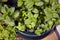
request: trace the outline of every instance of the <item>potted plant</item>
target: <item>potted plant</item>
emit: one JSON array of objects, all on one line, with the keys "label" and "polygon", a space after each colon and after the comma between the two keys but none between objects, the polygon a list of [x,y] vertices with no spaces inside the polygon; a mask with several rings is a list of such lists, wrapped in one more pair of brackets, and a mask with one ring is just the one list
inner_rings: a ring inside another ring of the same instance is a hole
[{"label": "potted plant", "polygon": [[[0,40],[4,39],[5,40],[14,40],[14,39],[16,36],[16,32],[17,30],[17,34],[22,36],[28,40],[34,40],[32,39],[37,40],[40,38],[40,39],[43,38],[49,34],[52,30],[53,28],[54,30],[54,25],[56,25],[60,24],[60,10],[59,12],[60,8],[59,4],[58,6],[57,3],[58,5],[57,0],[15,0],[11,1],[9,0],[6,2],[2,2],[1,0],[0,7],[0,29],[1,27],[0,31],[2,31],[0,33],[1,37],[0,38],[3,38]],[[2,35],[3,32],[3,37]]]},{"label": "potted plant", "polygon": [[[58,3],[57,3],[57,0],[17,0],[17,7],[19,8],[17,10],[19,10],[19,13],[15,15],[18,15],[15,18],[17,20],[18,23],[17,29],[18,29],[18,33],[24,37],[26,37],[28,39],[28,38],[35,38],[36,39],[37,38],[38,39],[38,38],[42,38],[48,34],[49,34],[55,24],[56,25],[59,24],[60,21],[60,19],[59,19],[60,17],[59,13],[58,13],[59,11],[58,10],[60,10],[57,6]],[[58,21],[59,20],[59,21]]]}]

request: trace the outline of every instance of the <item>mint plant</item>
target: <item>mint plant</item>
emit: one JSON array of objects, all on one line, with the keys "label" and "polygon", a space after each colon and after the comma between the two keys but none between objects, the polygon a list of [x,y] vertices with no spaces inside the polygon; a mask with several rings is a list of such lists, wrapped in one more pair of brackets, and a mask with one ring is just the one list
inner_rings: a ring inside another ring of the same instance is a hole
[{"label": "mint plant", "polygon": [[[17,0],[17,8],[13,7],[10,5],[4,4],[3,2],[8,2],[7,1],[9,0],[5,1],[5,0],[2,2],[2,1],[0,1],[0,13],[1,11],[0,16],[0,32],[1,30],[0,35],[0,39],[3,40],[3,39],[6,40],[13,40],[16,36],[16,30],[17,32],[16,28],[21,31],[23,32],[25,32],[23,31],[28,32],[28,31],[34,33],[39,36],[43,33],[51,29],[53,25],[59,25],[60,23],[60,7],[58,3],[57,4],[57,0]],[[5,31],[4,32],[4,30],[5,30]],[[3,34],[3,35],[2,36],[2,34]]]},{"label": "mint plant", "polygon": [[[38,36],[42,34],[42,33],[51,29],[53,25],[55,25],[60,24],[60,23],[56,21],[60,20],[59,17],[60,19],[60,15],[58,13],[58,9],[57,4],[58,6],[57,0],[17,0],[17,7],[20,7],[22,9],[19,9],[20,13],[20,16],[18,17],[19,21],[18,22],[18,27],[17,25],[18,30],[23,31],[28,30],[25,32],[29,32],[27,31],[31,32],[31,31],[38,35]],[[59,8],[59,10],[60,10],[60,9]],[[19,17],[20,17],[21,18],[19,18]],[[26,30],[26,28],[27,28],[27,29]]]}]

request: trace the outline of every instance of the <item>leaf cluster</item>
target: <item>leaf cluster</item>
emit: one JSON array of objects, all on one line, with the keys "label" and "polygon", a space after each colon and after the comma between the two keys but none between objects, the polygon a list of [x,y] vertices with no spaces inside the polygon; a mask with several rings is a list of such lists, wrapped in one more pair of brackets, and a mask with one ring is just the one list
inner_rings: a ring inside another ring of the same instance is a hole
[{"label": "leaf cluster", "polygon": [[57,0],[17,0],[17,8],[10,6],[9,8],[6,4],[0,3],[0,13],[1,11],[0,16],[0,24],[2,25],[6,24],[4,25],[10,25],[8,26],[15,27],[15,25],[17,29],[21,31],[25,31],[26,29],[26,32],[30,31],[28,32],[33,32],[37,35],[39,36],[40,35],[44,32],[45,32],[51,29],[53,25],[57,25],[60,24],[60,7],[58,3],[57,4]]},{"label": "leaf cluster", "polygon": [[60,20],[60,16],[58,12],[59,9],[60,10],[59,8],[58,10],[58,8],[57,4],[58,6],[57,0],[17,0],[17,6],[21,8],[19,8],[20,14],[20,19],[19,17],[20,21],[19,20],[18,24],[17,28],[22,31],[26,31],[24,30],[35,32],[35,34],[39,35],[43,33],[41,32],[44,32],[50,30],[53,25],[56,25],[60,23],[58,21]]}]

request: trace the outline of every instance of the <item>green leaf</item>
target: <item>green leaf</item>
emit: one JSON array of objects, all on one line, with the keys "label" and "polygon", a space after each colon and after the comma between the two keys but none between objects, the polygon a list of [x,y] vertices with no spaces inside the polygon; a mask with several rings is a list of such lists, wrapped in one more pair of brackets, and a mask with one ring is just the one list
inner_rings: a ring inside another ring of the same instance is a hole
[{"label": "green leaf", "polygon": [[49,29],[48,26],[48,24],[41,24],[42,29],[43,27],[44,32]]},{"label": "green leaf", "polygon": [[23,0],[18,0],[17,2],[17,6],[20,7],[22,6],[23,2]]},{"label": "green leaf", "polygon": [[[45,24],[44,27],[44,32],[48,30],[49,30],[48,26],[49,28],[48,24]],[[52,27],[51,25],[50,27]]]},{"label": "green leaf", "polygon": [[46,17],[44,17],[46,21],[50,20],[52,18],[59,18],[59,16],[55,10],[56,9],[50,8],[45,8],[44,10]]},{"label": "green leaf", "polygon": [[5,40],[9,40],[9,38],[5,38]]},{"label": "green leaf", "polygon": [[52,27],[53,23],[53,21],[48,21],[48,24],[50,28]]},{"label": "green leaf", "polygon": [[35,27],[33,27],[29,24],[27,24],[27,28],[31,29],[33,28]]},{"label": "green leaf", "polygon": [[6,30],[11,31],[12,30],[12,26],[9,26],[9,24],[6,28]]},{"label": "green leaf", "polygon": [[19,14],[20,14],[19,11],[15,11],[13,16],[14,18],[18,18]]},{"label": "green leaf", "polygon": [[3,26],[0,25],[0,30],[3,30]]},{"label": "green leaf", "polygon": [[35,35],[36,33],[39,37],[41,35],[42,31],[42,29],[38,29],[36,30],[35,31]]},{"label": "green leaf", "polygon": [[37,8],[35,8],[31,11],[34,13],[38,13],[39,12]]},{"label": "green leaf", "polygon": [[55,5],[58,6],[56,7],[60,9],[60,4]]},{"label": "green leaf", "polygon": [[53,16],[55,18],[59,18],[59,15],[56,13],[54,13]]},{"label": "green leaf", "polygon": [[32,7],[28,9],[28,11],[32,11],[33,9],[33,7]]},{"label": "green leaf", "polygon": [[36,23],[34,19],[34,21],[30,19],[26,19],[28,20],[25,20],[25,23],[27,27],[31,29],[32,28],[34,28]]},{"label": "green leaf", "polygon": [[9,8],[8,5],[5,4],[4,7],[6,10],[7,12]]},{"label": "green leaf", "polygon": [[36,23],[34,22],[32,22],[31,25],[32,28],[34,28]]},{"label": "green leaf", "polygon": [[55,24],[58,25],[60,25],[60,19],[56,20]]},{"label": "green leaf", "polygon": [[5,39],[5,37],[9,37],[9,32],[7,30],[3,30],[2,33],[4,35],[2,35]]},{"label": "green leaf", "polygon": [[50,1],[48,0],[44,0],[44,2],[48,3]]},{"label": "green leaf", "polygon": [[24,4],[27,9],[28,9],[32,8],[34,4],[33,0],[26,0]]},{"label": "green leaf", "polygon": [[51,21],[56,22],[56,19],[54,18],[51,19],[53,20]]},{"label": "green leaf", "polygon": [[6,16],[5,22],[11,26],[14,26],[15,24],[13,19],[12,19],[8,16]]},{"label": "green leaf", "polygon": [[23,16],[27,14],[25,13],[27,12],[23,11],[22,10]]},{"label": "green leaf", "polygon": [[4,20],[4,17],[2,16],[0,16],[0,21]]},{"label": "green leaf", "polygon": [[37,22],[32,21],[31,19],[27,19],[25,22],[26,26],[31,29],[32,28],[34,28],[36,23]]},{"label": "green leaf", "polygon": [[25,24],[30,24],[31,22],[31,20],[30,19],[26,19],[25,22]]},{"label": "green leaf", "polygon": [[50,4],[57,3],[57,0],[50,0]]},{"label": "green leaf", "polygon": [[0,31],[0,40],[2,40],[3,39],[2,34]]},{"label": "green leaf", "polygon": [[55,9],[57,8],[57,4],[56,3],[52,3],[52,8]]},{"label": "green leaf", "polygon": [[42,6],[44,4],[41,0],[40,2],[35,2],[35,5],[38,6]]},{"label": "green leaf", "polygon": [[6,9],[3,7],[2,6],[1,11],[4,15],[5,14],[7,13]]},{"label": "green leaf", "polygon": [[22,31],[25,31],[25,25],[24,25],[20,23],[19,22],[17,28]]},{"label": "green leaf", "polygon": [[45,25],[43,24],[40,25],[43,29]]},{"label": "green leaf", "polygon": [[13,12],[14,14],[15,9],[16,8],[13,7],[9,8],[9,10],[11,16]]},{"label": "green leaf", "polygon": [[54,23],[52,21],[48,21],[48,25],[52,25]]},{"label": "green leaf", "polygon": [[34,2],[38,2],[42,0],[34,0]]},{"label": "green leaf", "polygon": [[38,18],[38,14],[34,14],[34,18],[37,19]]},{"label": "green leaf", "polygon": [[[34,15],[31,12],[28,12],[28,14],[27,14],[28,18],[24,22],[27,27],[31,29],[31,28],[34,28],[36,23],[36,24],[37,18],[38,15],[36,16],[36,14]],[[36,17],[35,17],[36,16]]]},{"label": "green leaf", "polygon": [[53,15],[51,8],[48,8],[44,9],[45,14],[47,18],[52,18],[52,13]]}]

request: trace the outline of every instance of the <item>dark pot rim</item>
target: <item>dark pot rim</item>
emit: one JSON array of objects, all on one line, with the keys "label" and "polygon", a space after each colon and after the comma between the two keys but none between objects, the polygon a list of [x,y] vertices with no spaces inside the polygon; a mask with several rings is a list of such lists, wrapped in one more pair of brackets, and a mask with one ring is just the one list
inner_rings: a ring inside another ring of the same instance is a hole
[{"label": "dark pot rim", "polygon": [[56,29],[56,26],[53,26],[51,29],[43,33],[39,36],[35,35],[37,34],[28,33],[30,32],[26,33],[28,32],[23,32],[19,30],[17,30],[17,34],[24,37],[25,38],[36,38],[34,39],[38,38],[36,39],[41,39],[47,36],[51,31]]}]

